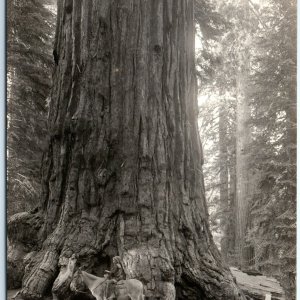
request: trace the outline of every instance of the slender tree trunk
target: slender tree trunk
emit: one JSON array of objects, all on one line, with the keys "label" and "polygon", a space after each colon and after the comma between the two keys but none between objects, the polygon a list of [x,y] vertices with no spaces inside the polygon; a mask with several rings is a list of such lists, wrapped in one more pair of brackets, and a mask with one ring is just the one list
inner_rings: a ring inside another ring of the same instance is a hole
[{"label": "slender tree trunk", "polygon": [[224,237],[224,242],[222,246],[222,253],[229,265],[237,265],[236,257],[235,240],[236,242],[235,236],[236,232],[235,228],[236,204],[236,147],[235,138],[231,137],[227,146],[228,156],[228,194],[227,215],[227,219],[224,231],[225,239]]},{"label": "slender tree trunk", "polygon": [[[236,232],[235,227],[235,223],[236,221],[234,217],[236,213],[236,173],[235,164],[229,167],[229,191],[230,189],[229,196],[229,209],[231,213],[228,221],[228,225],[226,231],[227,231],[228,241],[228,248],[227,252],[228,262],[231,266],[236,264],[235,240],[236,242],[235,236]],[[235,163],[235,154],[233,158],[233,159]]]},{"label": "slender tree trunk", "polygon": [[[155,0],[147,1],[129,0],[117,1],[111,0],[95,1],[65,0],[58,2],[58,18],[54,53],[58,64],[55,70],[49,117],[49,148],[43,163],[43,191],[39,210],[35,215],[41,216],[42,220],[36,227],[36,234],[43,242],[39,247],[39,251],[26,267],[21,296],[26,299],[40,299],[59,274],[66,258],[76,252],[79,265],[99,276],[104,268],[109,267],[111,257],[119,254],[122,258],[129,278],[138,278],[144,283],[148,299],[175,299],[173,295],[176,289],[176,299],[245,299],[236,286],[227,266],[223,263],[213,241],[208,225],[208,214],[204,194],[201,160],[202,156],[197,126],[196,82],[195,78],[193,0]],[[23,223],[21,219],[8,225],[12,241],[24,238],[25,232],[20,236],[15,232]]]},{"label": "slender tree trunk", "polygon": [[235,244],[238,263],[242,268],[246,267],[248,263],[249,250],[245,239],[247,231],[247,227],[249,219],[249,203],[250,199],[249,188],[249,165],[250,161],[249,150],[249,146],[251,139],[251,134],[249,125],[250,117],[250,112],[248,90],[249,79],[248,81],[250,67],[249,66],[250,59],[248,46],[249,40],[248,24],[249,20],[249,4],[248,0],[241,0],[241,4],[243,12],[243,16],[240,28],[238,51],[238,68],[236,81],[237,83],[237,88],[236,131],[236,197],[236,217],[235,228],[236,232],[235,237]]},{"label": "slender tree trunk", "polygon": [[228,234],[227,230],[228,226],[228,219],[229,221],[228,215],[230,210],[229,207],[229,186],[228,160],[227,137],[227,128],[226,111],[223,102],[219,107],[219,158],[220,176],[219,174],[220,180],[220,203],[222,215],[220,226],[221,230],[223,230],[223,236],[221,242],[221,252],[223,257],[227,262],[228,256]]}]

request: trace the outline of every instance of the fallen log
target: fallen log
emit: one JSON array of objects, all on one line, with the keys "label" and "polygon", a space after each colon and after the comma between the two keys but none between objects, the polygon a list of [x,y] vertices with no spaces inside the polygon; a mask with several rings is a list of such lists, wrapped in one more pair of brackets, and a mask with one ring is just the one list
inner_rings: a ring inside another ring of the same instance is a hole
[{"label": "fallen log", "polygon": [[248,273],[243,272],[235,267],[231,267],[230,269],[233,275],[236,279],[238,286],[243,290],[244,294],[250,297],[254,300],[286,300],[283,289],[275,278],[273,278],[261,275],[250,275],[248,271]]}]

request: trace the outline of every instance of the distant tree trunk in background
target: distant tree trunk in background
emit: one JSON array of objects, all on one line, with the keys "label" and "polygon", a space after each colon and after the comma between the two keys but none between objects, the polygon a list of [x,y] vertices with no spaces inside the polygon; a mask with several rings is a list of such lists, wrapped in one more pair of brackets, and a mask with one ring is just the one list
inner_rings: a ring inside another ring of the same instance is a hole
[{"label": "distant tree trunk in background", "polygon": [[[21,296],[25,299],[42,299],[57,277],[62,275],[64,262],[74,253],[78,255],[78,265],[97,275],[103,275],[103,270],[109,268],[111,257],[118,255],[122,257],[129,278],[139,278],[145,285],[147,299],[165,299],[174,300],[176,291],[176,299],[245,299],[238,289],[228,268],[222,261],[209,230],[201,163],[202,156],[198,134],[195,70],[193,0],[151,0],[147,1],[129,0],[118,1],[112,0],[92,1],[66,0],[58,2],[58,16],[54,54],[58,64],[55,70],[49,117],[49,147],[43,163],[43,190],[39,210],[33,214],[15,217],[9,224],[8,231],[12,243],[27,240],[34,241],[35,235],[40,243],[33,243],[38,250],[26,265]],[[29,226],[30,230],[24,230],[24,218]],[[61,291],[60,295],[66,295],[68,291]]]},{"label": "distant tree trunk in background", "polygon": [[227,128],[226,111],[223,102],[219,107],[219,159],[220,175],[219,173],[220,181],[220,204],[222,216],[221,218],[220,227],[223,232],[223,236],[221,242],[221,252],[223,257],[227,260],[228,256],[227,257],[228,251],[228,240],[227,231],[228,223],[229,203],[229,198],[228,163],[227,135]]},{"label": "distant tree trunk in background", "polygon": [[[229,202],[228,206],[229,206],[230,215],[226,229],[228,240],[227,252],[228,264],[233,265],[235,265],[236,261],[235,236],[236,232],[235,227],[236,218],[235,220],[236,210],[236,181],[235,164],[234,166],[230,166],[229,171]],[[235,154],[234,156],[234,163],[235,161]]]},{"label": "distant tree trunk in background", "polygon": [[248,266],[249,256],[249,249],[246,243],[246,235],[249,218],[249,202],[250,198],[249,191],[249,157],[249,146],[251,139],[251,135],[249,123],[250,119],[250,112],[248,90],[250,65],[249,67],[250,60],[248,47],[249,39],[249,34],[248,30],[249,26],[249,4],[248,0],[241,0],[241,5],[243,13],[243,18],[241,18],[240,32],[238,40],[238,67],[236,80],[237,84],[236,132],[236,214],[236,220],[235,227],[236,231],[235,238],[236,256],[237,254],[238,263],[242,268]]}]

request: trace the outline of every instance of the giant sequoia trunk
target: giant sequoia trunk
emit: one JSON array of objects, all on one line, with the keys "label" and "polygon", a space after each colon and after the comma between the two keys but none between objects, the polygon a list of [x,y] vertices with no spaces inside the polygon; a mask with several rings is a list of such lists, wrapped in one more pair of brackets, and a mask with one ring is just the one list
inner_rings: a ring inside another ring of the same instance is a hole
[{"label": "giant sequoia trunk", "polygon": [[[118,255],[122,256],[129,278],[138,278],[145,284],[147,299],[175,299],[174,292],[176,288],[176,299],[244,299],[236,286],[227,266],[222,263],[209,231],[201,165],[202,155],[197,125],[196,82],[195,78],[193,0],[122,0],[83,1],[60,0],[58,4],[58,19],[54,53],[56,62],[49,117],[49,148],[43,162],[43,189],[40,206],[37,212],[25,215],[27,225],[32,223],[31,217],[35,217],[35,229],[29,226],[30,231],[19,230],[24,224],[21,215],[9,224],[10,239],[14,242],[25,242],[28,234],[39,242],[33,243],[37,250],[26,265],[21,297],[25,299],[38,299],[50,289],[56,277],[63,278],[66,261],[74,252],[78,258],[78,265],[99,276],[110,264],[111,257]],[[62,284],[55,292],[63,299],[69,298],[68,286]]]}]

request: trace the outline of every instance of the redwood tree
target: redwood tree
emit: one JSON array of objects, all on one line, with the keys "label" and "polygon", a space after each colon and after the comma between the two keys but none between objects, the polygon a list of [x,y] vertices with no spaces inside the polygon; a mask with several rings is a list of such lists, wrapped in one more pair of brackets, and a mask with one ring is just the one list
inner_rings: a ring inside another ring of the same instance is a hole
[{"label": "redwood tree", "polygon": [[[78,258],[78,265],[95,274],[102,275],[103,270],[109,267],[111,258],[119,254],[123,259],[128,276],[140,279],[146,287],[145,293],[148,299],[176,299],[188,299],[244,299],[235,284],[229,269],[222,261],[209,231],[201,165],[202,155],[197,125],[193,5],[193,0],[104,0],[100,1],[62,0],[58,2],[57,26],[54,53],[56,65],[54,72],[48,125],[49,133],[47,153],[44,157],[42,168],[42,192],[40,206],[34,212],[15,215],[11,220],[8,227],[11,244],[22,244],[24,253],[29,252],[25,260],[25,272],[20,298],[25,299],[42,299],[64,267],[65,262],[74,252]],[[61,291],[56,291],[64,300],[70,296],[68,286],[61,285]]]},{"label": "redwood tree", "polygon": [[238,64],[236,78],[236,96],[237,100],[236,111],[236,205],[235,228],[235,247],[238,263],[243,268],[248,267],[251,256],[250,246],[246,242],[247,227],[248,227],[250,211],[249,208],[249,204],[251,197],[249,168],[250,164],[249,145],[251,141],[250,118],[249,82],[250,68],[250,62],[249,41],[250,37],[249,30],[249,0],[240,0],[243,17],[240,22],[240,32],[238,38]]}]

